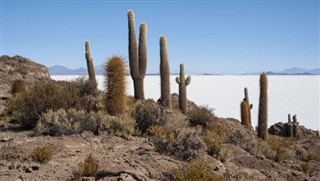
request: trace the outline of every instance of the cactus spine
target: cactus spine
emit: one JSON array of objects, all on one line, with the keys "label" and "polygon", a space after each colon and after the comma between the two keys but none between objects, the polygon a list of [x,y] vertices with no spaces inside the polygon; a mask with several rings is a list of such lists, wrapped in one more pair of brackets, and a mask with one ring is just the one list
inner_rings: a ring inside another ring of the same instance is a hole
[{"label": "cactus spine", "polygon": [[116,116],[122,115],[125,111],[126,103],[126,92],[125,94],[126,86],[126,81],[125,74],[126,76],[125,64],[121,57],[117,56],[114,56],[107,60],[107,61],[105,65],[106,72],[105,77],[105,82],[107,86],[106,101],[106,108],[107,112],[111,115]]},{"label": "cactus spine", "polygon": [[187,111],[187,99],[186,86],[188,86],[189,85],[191,81],[191,77],[189,76],[185,79],[184,69],[184,65],[182,64],[180,64],[180,76],[178,77],[176,77],[176,82],[179,86],[179,107],[182,113],[185,114]]},{"label": "cactus spine", "polygon": [[85,44],[85,54],[87,65],[88,73],[89,77],[89,81],[90,81],[92,87],[95,89],[97,88],[95,73],[94,67],[93,65],[93,61],[91,55],[90,49],[90,45],[89,41],[86,41]]},{"label": "cactus spine", "polygon": [[267,87],[268,89],[267,82],[267,75],[264,73],[263,72],[260,76],[260,92],[259,105],[258,124],[258,137],[264,140],[267,140],[268,138],[268,98]]},{"label": "cactus spine", "polygon": [[147,61],[147,48],[146,44],[147,34],[147,26],[144,22],[140,24],[139,43],[139,50],[137,47],[135,28],[135,20],[134,11],[129,9],[128,14],[128,25],[129,33],[128,31],[129,37],[129,59],[130,73],[133,80],[134,86],[134,95],[135,99],[144,99],[144,78],[146,73]]},{"label": "cactus spine", "polygon": [[249,108],[247,102],[244,100],[243,100],[240,105],[241,117],[241,124],[245,126],[246,126],[247,129],[251,129],[250,118],[249,112]]},{"label": "cactus spine", "polygon": [[161,104],[166,107],[170,109],[171,109],[171,103],[170,84],[170,73],[168,60],[167,45],[167,40],[165,36],[161,36],[160,39],[160,71],[161,89]]}]

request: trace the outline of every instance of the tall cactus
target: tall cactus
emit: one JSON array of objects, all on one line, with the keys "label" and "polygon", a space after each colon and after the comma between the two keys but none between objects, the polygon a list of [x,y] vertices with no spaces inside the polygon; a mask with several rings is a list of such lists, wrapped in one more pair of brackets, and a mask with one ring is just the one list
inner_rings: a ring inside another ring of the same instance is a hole
[{"label": "tall cactus", "polygon": [[243,100],[240,105],[241,120],[241,124],[245,126],[246,126],[247,129],[251,129],[250,118],[249,112],[249,108],[247,102],[244,100]]},{"label": "tall cactus", "polygon": [[179,84],[179,107],[182,113],[185,114],[187,111],[187,99],[186,86],[188,86],[189,85],[191,81],[191,77],[189,76],[185,79],[184,69],[184,65],[182,64],[180,64],[180,77],[176,77],[176,83]]},{"label": "tall cactus", "polygon": [[126,105],[126,81],[125,74],[126,76],[125,64],[121,57],[117,56],[114,56],[107,60],[107,61],[105,65],[106,72],[105,77],[105,83],[107,88],[106,99],[106,108],[107,112],[111,115],[116,116],[122,115],[125,111]]},{"label": "tall cactus", "polygon": [[248,88],[246,87],[244,88],[244,92],[245,98],[244,99],[248,105],[249,120],[250,126],[252,125],[251,116],[251,109],[253,108],[253,104],[250,104],[248,92]]},{"label": "tall cactus", "polygon": [[146,44],[147,34],[147,26],[144,22],[140,24],[139,41],[139,48],[137,48],[136,36],[135,29],[135,18],[134,11],[129,9],[128,14],[128,25],[129,33],[128,31],[129,39],[129,59],[130,73],[133,80],[134,86],[134,95],[135,99],[144,99],[144,78],[146,73],[147,61],[147,48]]},{"label": "tall cactus", "polygon": [[267,79],[267,75],[264,73],[263,72],[260,76],[260,92],[259,105],[258,124],[258,137],[262,139],[267,140],[268,138],[268,95],[267,90],[268,86]]},{"label": "tall cactus", "polygon": [[85,44],[85,54],[87,65],[88,73],[89,77],[89,81],[90,81],[91,85],[95,90],[97,86],[97,84],[95,74],[94,66],[93,65],[93,61],[91,55],[90,49],[90,45],[89,41],[86,41]]},{"label": "tall cactus", "polygon": [[161,89],[161,104],[166,107],[170,109],[171,109],[171,103],[170,84],[170,73],[168,59],[167,44],[167,40],[165,36],[161,36],[160,39],[160,71]]}]

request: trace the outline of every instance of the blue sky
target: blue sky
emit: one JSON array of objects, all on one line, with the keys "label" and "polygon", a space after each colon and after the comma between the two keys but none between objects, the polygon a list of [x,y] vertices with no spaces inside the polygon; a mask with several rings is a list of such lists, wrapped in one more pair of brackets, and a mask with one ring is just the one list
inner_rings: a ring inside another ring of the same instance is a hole
[{"label": "blue sky", "polygon": [[135,12],[137,35],[140,22],[145,21],[148,26],[147,42],[148,52],[148,65],[147,72],[152,73],[159,72],[159,39],[161,35],[166,35],[168,40],[168,49],[171,72],[177,72],[180,63],[185,63],[185,69],[191,73],[223,73],[227,74],[266,71],[278,71],[286,68],[297,67],[310,69],[319,67],[319,27],[320,5],[319,1],[302,0],[296,1],[177,1],[79,1],[1,0],[1,55],[21,55],[48,66],[61,65],[71,68],[85,67],[84,44],[87,39],[91,42],[91,51],[95,66],[101,64],[109,57],[113,55],[122,55],[128,62],[128,36],[127,11],[132,8]]}]

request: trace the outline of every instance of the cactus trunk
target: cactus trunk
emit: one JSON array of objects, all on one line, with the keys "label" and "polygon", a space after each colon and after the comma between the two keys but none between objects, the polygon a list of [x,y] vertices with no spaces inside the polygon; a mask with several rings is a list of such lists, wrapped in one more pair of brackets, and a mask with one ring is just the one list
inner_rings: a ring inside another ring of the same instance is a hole
[{"label": "cactus trunk", "polygon": [[134,11],[129,9],[128,14],[128,25],[129,33],[128,31],[129,39],[129,59],[130,73],[133,80],[134,86],[134,95],[135,99],[145,99],[144,94],[144,83],[143,83],[146,72],[147,62],[147,48],[146,44],[147,30],[147,26],[145,23],[141,23],[140,27],[139,40],[139,48],[138,50],[137,45],[135,27],[135,20]]},{"label": "cactus trunk", "polygon": [[250,117],[248,104],[247,103],[244,99],[241,103],[240,107],[241,115],[241,124],[245,126],[247,127],[245,128],[251,129],[251,126],[249,117]]},{"label": "cactus trunk", "polygon": [[167,45],[167,40],[165,36],[161,36],[160,39],[160,71],[161,89],[161,104],[166,107],[170,109],[171,109],[171,103],[170,84],[170,73],[168,60]]},{"label": "cactus trunk", "polygon": [[97,88],[97,84],[96,80],[94,67],[93,65],[93,61],[91,56],[90,45],[89,41],[86,41],[85,44],[85,54],[87,65],[88,72],[89,78],[89,79],[91,86],[95,89]]},{"label": "cactus trunk", "polygon": [[258,137],[264,140],[267,140],[268,138],[268,98],[267,87],[268,89],[267,82],[267,75],[264,73],[263,72],[260,76],[260,92],[259,105],[258,124]]},{"label": "cactus trunk", "polygon": [[180,64],[180,77],[176,77],[176,81],[179,85],[179,107],[182,113],[185,114],[187,111],[187,99],[186,86],[188,86],[189,85],[191,81],[191,77],[189,75],[186,80],[185,78],[184,69],[184,65],[182,64]]},{"label": "cactus trunk", "polygon": [[121,57],[115,56],[114,56],[107,60],[105,67],[106,70],[105,81],[107,89],[106,98],[106,109],[109,114],[114,116],[118,116],[122,115],[125,111],[126,105],[126,92],[125,94],[126,86],[126,81],[125,74],[126,76],[125,64]]},{"label": "cactus trunk", "polygon": [[250,104],[248,92],[248,90],[246,86],[244,90],[245,98],[244,99],[248,105],[247,108],[248,106],[249,121],[250,127],[252,127],[251,114],[251,109],[253,108],[253,104]]}]

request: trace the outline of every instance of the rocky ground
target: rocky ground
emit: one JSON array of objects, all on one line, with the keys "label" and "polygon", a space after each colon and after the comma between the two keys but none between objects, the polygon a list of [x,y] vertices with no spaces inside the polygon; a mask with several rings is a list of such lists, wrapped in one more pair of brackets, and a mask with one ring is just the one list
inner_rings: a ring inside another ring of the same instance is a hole
[{"label": "rocky ground", "polygon": [[[79,163],[84,161],[87,156],[92,153],[93,157],[99,162],[99,170],[95,177],[86,177],[81,180],[170,180],[174,178],[172,172],[174,168],[179,169],[190,162],[183,161],[167,153],[160,153],[151,137],[137,134],[125,135],[112,134],[104,132],[99,135],[95,135],[90,132],[66,136],[51,136],[35,135],[33,130],[25,131],[19,125],[11,120],[9,114],[0,114],[0,180],[11,181],[24,180],[74,180],[76,173],[79,168]],[[289,138],[281,134],[286,127],[281,123],[271,126],[269,140],[263,141],[256,137],[256,133],[245,128],[238,120],[230,118],[217,118],[216,123],[219,127],[216,131],[224,135],[218,154],[208,154],[206,149],[198,155],[197,160],[207,163],[210,171],[226,180],[275,180],[284,181],[288,180],[297,181],[306,180],[315,181],[320,180],[320,140],[315,131],[299,126],[299,138]],[[10,93],[11,81],[22,78],[31,84],[35,80],[42,78],[49,79],[48,70],[41,65],[37,65],[19,57],[13,58],[1,57],[0,62],[1,87],[0,91],[2,95]],[[169,114],[172,121],[168,125],[176,129],[189,127],[188,118],[180,113],[177,108],[178,101],[177,94],[173,94],[172,100],[174,109]],[[31,155],[35,149],[45,146],[50,147],[54,152],[53,157],[46,163],[40,163],[33,159]],[[18,66],[27,65],[36,69],[24,68],[18,72],[14,66],[10,68],[13,64]],[[11,96],[6,96],[0,104],[4,107]],[[189,110],[197,106],[189,101],[188,106]],[[15,75],[9,79],[8,74]],[[11,60],[9,64],[3,62]]]}]

